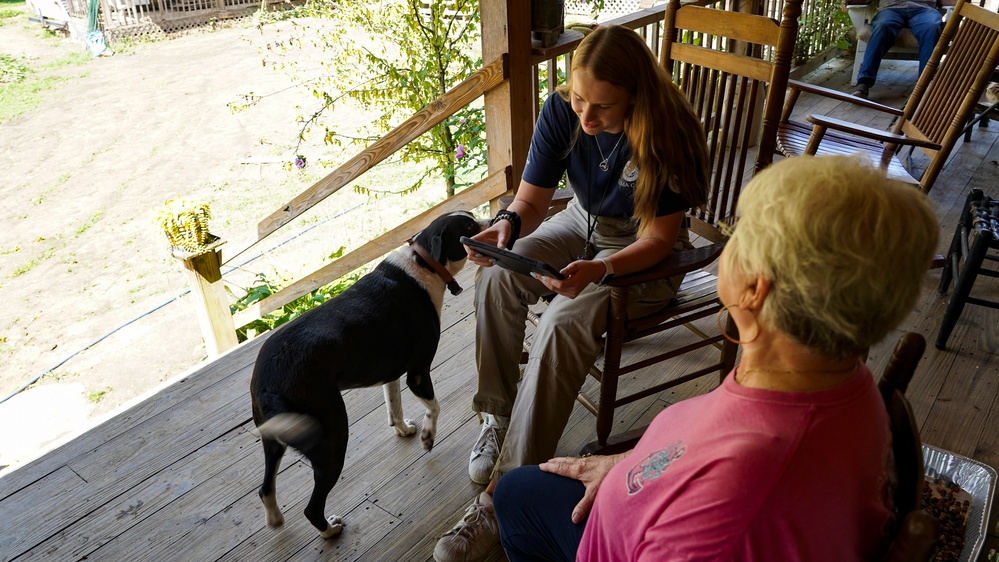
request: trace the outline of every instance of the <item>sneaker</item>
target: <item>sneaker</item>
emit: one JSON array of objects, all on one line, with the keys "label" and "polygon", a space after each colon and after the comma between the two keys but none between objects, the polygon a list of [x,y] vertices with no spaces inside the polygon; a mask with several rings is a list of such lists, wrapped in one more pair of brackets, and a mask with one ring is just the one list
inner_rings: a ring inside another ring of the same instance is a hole
[{"label": "sneaker", "polygon": [[858,83],[852,93],[853,96],[865,99],[867,99],[869,95],[869,91],[870,85],[862,83]]},{"label": "sneaker", "polygon": [[492,415],[485,414],[479,436],[473,447],[469,461],[469,475],[472,482],[482,485],[488,484],[491,479],[492,472],[496,464],[503,441],[505,437],[506,425]]},{"label": "sneaker", "polygon": [[432,556],[436,562],[475,562],[483,560],[493,549],[499,545],[499,530],[493,507],[492,497],[482,491],[473,504],[466,508],[464,516],[456,525],[437,542]]}]

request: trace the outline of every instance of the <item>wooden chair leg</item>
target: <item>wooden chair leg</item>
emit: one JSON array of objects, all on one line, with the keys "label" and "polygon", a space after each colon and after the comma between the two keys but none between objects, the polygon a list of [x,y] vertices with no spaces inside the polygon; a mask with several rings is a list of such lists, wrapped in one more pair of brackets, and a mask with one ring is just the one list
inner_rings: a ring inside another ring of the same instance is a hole
[{"label": "wooden chair leg", "polygon": [[992,236],[991,231],[975,231],[971,245],[963,267],[956,280],[954,290],[948,303],[935,344],[936,348],[942,350],[946,348],[946,343],[955,326],[962,312],[976,278],[991,244]]},{"label": "wooden chair leg", "polygon": [[960,216],[946,259],[938,288],[938,293],[945,294],[949,288],[952,280],[959,274],[960,264],[964,251],[963,246],[966,242],[971,225],[970,212],[972,204],[981,201],[984,197],[984,192],[976,188],[969,193]]}]

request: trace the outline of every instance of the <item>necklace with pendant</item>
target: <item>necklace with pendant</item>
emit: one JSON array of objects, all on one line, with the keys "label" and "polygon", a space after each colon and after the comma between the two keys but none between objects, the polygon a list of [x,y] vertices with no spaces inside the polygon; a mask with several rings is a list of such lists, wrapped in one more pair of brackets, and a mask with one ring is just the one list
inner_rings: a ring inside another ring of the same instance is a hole
[{"label": "necklace with pendant", "polygon": [[[588,253],[590,247],[593,234],[606,197],[614,178],[612,177],[610,181],[605,182],[601,196],[600,202],[596,210],[596,215],[591,215],[588,211],[586,216],[587,220],[587,234],[583,249],[577,260],[589,260]],[[624,135],[623,133],[607,158],[601,153],[602,160],[599,164],[599,168],[604,171],[608,171],[609,167],[608,162],[609,158],[613,154]],[[591,197],[590,190],[592,186],[591,176],[591,169],[589,166],[589,151],[587,151],[587,164],[586,168],[587,184],[587,194]],[[600,149],[599,142],[593,137],[599,151]]]},{"label": "necklace with pendant", "polygon": [[601,170],[605,172],[609,171],[609,160],[613,155],[620,143],[624,136],[622,132],[621,135],[608,155],[605,157],[596,136],[593,137],[594,141],[597,146],[599,152],[602,159],[598,166]]}]

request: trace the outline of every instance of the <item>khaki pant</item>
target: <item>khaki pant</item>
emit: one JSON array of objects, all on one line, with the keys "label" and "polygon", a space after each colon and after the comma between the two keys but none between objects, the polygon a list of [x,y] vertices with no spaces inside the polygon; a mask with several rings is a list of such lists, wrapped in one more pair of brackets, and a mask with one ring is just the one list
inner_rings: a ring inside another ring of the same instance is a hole
[{"label": "khaki pant", "polygon": [[[550,292],[541,282],[527,276],[494,266],[478,269],[475,283],[476,357],[479,379],[473,406],[476,411],[511,417],[493,479],[518,466],[543,462],[552,457],[588,371],[602,351],[601,339],[606,329],[610,291],[609,287],[592,284],[574,299],[556,296],[545,311],[534,333],[531,352],[521,380],[519,361],[523,347],[528,307]],[[517,241],[513,249],[517,253],[544,261],[559,270],[576,259],[584,248],[587,229],[587,214],[573,200],[567,209],[546,221],[529,236]],[[601,217],[595,229],[589,257],[606,257],[635,241],[636,226],[630,221]],[[682,280],[682,276],[648,283],[638,288],[629,302],[629,315],[642,315],[661,309],[674,295]],[[683,228],[676,250],[689,247],[687,231]]]}]

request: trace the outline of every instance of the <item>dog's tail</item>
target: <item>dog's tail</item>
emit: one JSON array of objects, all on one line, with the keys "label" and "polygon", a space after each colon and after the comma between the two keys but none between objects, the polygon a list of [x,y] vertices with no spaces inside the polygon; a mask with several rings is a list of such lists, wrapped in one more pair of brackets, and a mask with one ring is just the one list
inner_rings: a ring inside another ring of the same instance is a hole
[{"label": "dog's tail", "polygon": [[306,449],[313,445],[319,438],[321,434],[321,427],[316,419],[307,415],[291,413],[281,413],[270,418],[257,428],[261,436],[274,439],[300,450]]}]

